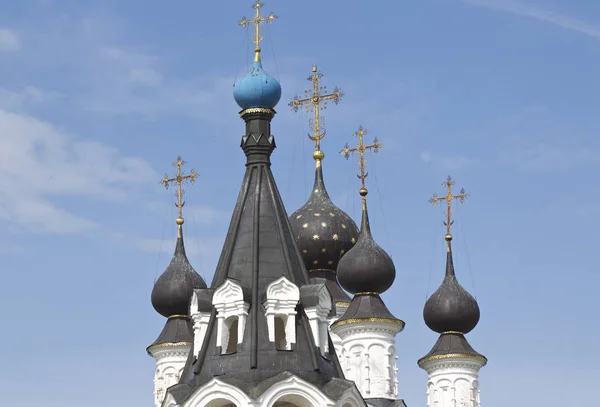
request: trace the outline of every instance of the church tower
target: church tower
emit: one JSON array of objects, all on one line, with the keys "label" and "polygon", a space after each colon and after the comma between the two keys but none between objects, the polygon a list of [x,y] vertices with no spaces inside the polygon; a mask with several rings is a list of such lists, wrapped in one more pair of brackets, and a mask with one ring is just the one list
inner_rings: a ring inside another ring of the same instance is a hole
[{"label": "church tower", "polygon": [[468,196],[462,188],[460,195],[452,195],[452,187],[456,182],[449,177],[442,185],[448,189],[446,195],[441,197],[434,196],[430,201],[435,205],[442,201],[447,204],[445,225],[448,229],[445,236],[447,256],[445,276],[441,285],[426,302],[423,313],[425,323],[432,330],[441,335],[429,353],[418,361],[418,365],[428,373],[427,396],[427,407],[441,406],[480,407],[480,397],[478,372],[487,363],[487,359],[473,349],[464,336],[475,328],[480,318],[480,310],[477,302],[458,282],[454,269],[451,244],[452,238],[451,227],[454,222],[451,217],[451,204],[455,198],[463,202]]},{"label": "church tower", "polygon": [[[336,312],[330,316],[323,315],[330,325],[344,314],[350,303],[350,297],[338,284],[336,274],[338,264],[343,255],[353,247],[358,237],[359,230],[352,218],[334,204],[331,200],[325,186],[323,175],[323,162],[325,155],[321,148],[321,140],[326,136],[326,131],[323,127],[320,112],[329,101],[338,104],[344,94],[336,87],[331,93],[327,93],[326,87],[319,84],[323,75],[314,64],[311,74],[308,78],[312,85],[312,89],[306,91],[306,98],[295,97],[289,104],[295,112],[304,107],[308,113],[312,111],[313,116],[311,120],[312,128],[308,136],[315,144],[315,149],[312,155],[315,162],[315,180],[311,194],[307,202],[290,216],[290,222],[296,242],[302,254],[305,266],[309,273],[310,281],[314,284],[324,284],[332,295]],[[341,351],[341,340],[335,333],[330,332],[333,343],[338,355]],[[344,361],[340,360],[343,367]]]},{"label": "church tower", "polygon": [[391,258],[375,241],[371,233],[367,205],[367,197],[368,191],[365,186],[366,177],[364,153],[369,150],[378,151],[381,145],[375,137],[373,145],[365,145],[363,141],[367,131],[361,127],[355,134],[359,140],[358,147],[350,149],[347,143],[342,153],[348,158],[350,153],[357,152],[359,156],[361,187],[359,192],[362,200],[362,219],[360,232],[355,246],[340,260],[337,271],[338,280],[342,287],[354,294],[352,301],[342,317],[332,324],[332,331],[341,338],[342,346],[340,357],[344,362],[346,377],[355,382],[365,400],[371,405],[381,407],[404,406],[404,402],[396,399],[398,385],[396,362],[395,337],[404,327],[404,322],[393,316],[379,296],[393,285],[395,278],[395,267]]},{"label": "church tower", "polygon": [[183,237],[183,224],[182,209],[184,205],[182,183],[189,179],[192,183],[197,176],[193,170],[187,175],[182,175],[181,170],[184,161],[179,157],[173,165],[177,168],[177,175],[173,178],[169,178],[166,174],[162,182],[167,189],[171,183],[177,183],[176,191],[178,214],[176,221],[178,233],[174,255],[170,263],[163,274],[158,278],[154,285],[151,296],[152,305],[158,313],[167,318],[164,328],[157,338],[146,350],[156,361],[156,368],[154,381],[155,407],[161,406],[164,398],[166,389],[178,382],[189,355],[193,340],[192,328],[189,313],[189,303],[194,289],[206,288],[206,283],[190,264],[186,256]]},{"label": "church tower", "polygon": [[260,10],[263,5],[258,0],[253,6],[255,13],[254,19],[241,19],[240,26],[255,25],[255,56],[251,70],[235,84],[233,95],[241,110],[240,115],[245,123],[245,133],[240,144],[246,157],[245,172],[229,228],[210,288],[194,289],[190,311],[198,320],[194,348],[188,358],[179,383],[169,388],[162,406],[167,407],[231,407],[236,406],[295,407],[364,407],[365,403],[353,382],[345,380],[328,333],[327,321],[322,316],[335,314],[335,304],[325,284],[311,282],[301,254],[297,247],[289,220],[272,173],[270,158],[276,144],[270,126],[281,95],[280,83],[263,69],[261,58],[261,25],[275,21],[275,15],[261,17]]}]

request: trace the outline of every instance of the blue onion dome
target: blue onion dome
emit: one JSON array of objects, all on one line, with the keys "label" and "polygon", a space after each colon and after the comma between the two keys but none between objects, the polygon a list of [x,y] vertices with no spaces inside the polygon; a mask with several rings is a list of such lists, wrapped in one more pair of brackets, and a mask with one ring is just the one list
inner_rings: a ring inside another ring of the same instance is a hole
[{"label": "blue onion dome", "polygon": [[278,81],[267,73],[262,66],[260,55],[260,49],[257,49],[255,59],[250,72],[241,78],[235,83],[233,93],[235,101],[242,109],[257,108],[275,108],[281,97],[281,87]]},{"label": "blue onion dome", "polygon": [[[202,277],[197,273],[188,261],[185,251],[182,229],[180,223],[179,228],[179,233],[173,258],[163,274],[157,280],[154,285],[151,296],[152,305],[157,312],[165,317],[180,316],[184,316],[189,314],[189,308],[194,289],[207,288],[206,284]],[[177,221],[184,221],[180,217]]]},{"label": "blue onion dome", "polygon": [[297,245],[303,257],[306,267],[309,272],[325,271],[334,272],[337,268],[340,260],[356,243],[359,231],[354,221],[343,211],[333,204],[325,187],[321,162],[324,154],[317,150],[313,155],[317,162],[314,185],[310,197],[307,202],[290,216],[290,222]]},{"label": "blue onion dome", "polygon": [[362,196],[362,219],[361,228],[357,242],[353,248],[340,260],[337,270],[338,283],[346,290],[354,294],[366,293],[373,294],[381,294],[391,287],[395,279],[396,272],[394,264],[392,260],[385,250],[380,247],[374,240],[371,233],[366,202],[366,196],[367,190],[363,187],[360,192]]},{"label": "blue onion dome", "polygon": [[453,237],[448,233],[445,238],[447,242],[447,260],[445,277],[440,287],[431,296],[427,301],[424,307],[423,315],[426,325],[432,330],[439,333],[446,333],[451,332],[465,334],[469,332],[475,328],[480,318],[480,310],[477,301],[458,282],[455,273],[450,243]]}]

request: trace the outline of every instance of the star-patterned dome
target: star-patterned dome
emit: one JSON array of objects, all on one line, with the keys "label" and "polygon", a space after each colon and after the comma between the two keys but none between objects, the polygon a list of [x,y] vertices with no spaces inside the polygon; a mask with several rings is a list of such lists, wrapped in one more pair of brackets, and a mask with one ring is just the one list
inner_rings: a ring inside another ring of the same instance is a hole
[{"label": "star-patterned dome", "polygon": [[324,184],[321,161],[322,157],[322,152],[318,151],[313,155],[317,162],[315,173],[315,183],[308,202],[290,216],[290,222],[298,247],[302,254],[307,270],[311,271],[324,270],[335,271],[342,256],[353,247],[357,240],[359,231],[354,221],[343,211],[334,205],[330,199]]}]

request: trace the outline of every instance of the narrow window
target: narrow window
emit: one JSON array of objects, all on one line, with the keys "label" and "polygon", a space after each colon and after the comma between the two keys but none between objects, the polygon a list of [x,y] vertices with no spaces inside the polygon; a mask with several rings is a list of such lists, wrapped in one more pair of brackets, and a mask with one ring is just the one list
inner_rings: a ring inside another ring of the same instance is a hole
[{"label": "narrow window", "polygon": [[286,331],[285,326],[286,324],[284,318],[287,319],[286,317],[278,314],[275,318],[275,342],[277,350],[289,350],[288,344],[286,336]]},{"label": "narrow window", "polygon": [[224,354],[233,353],[237,351],[238,337],[238,316],[234,316],[229,318],[225,322],[225,331],[223,337],[223,342],[226,344]]}]

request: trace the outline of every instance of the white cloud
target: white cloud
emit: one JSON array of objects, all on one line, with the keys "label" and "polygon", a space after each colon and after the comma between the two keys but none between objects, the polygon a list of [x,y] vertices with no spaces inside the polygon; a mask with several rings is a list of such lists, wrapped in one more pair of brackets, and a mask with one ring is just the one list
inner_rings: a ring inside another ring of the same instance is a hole
[{"label": "white cloud", "polygon": [[593,25],[565,15],[526,5],[522,3],[509,0],[461,0],[464,2],[473,5],[511,13],[516,15],[528,17],[556,25],[565,29],[571,30],[600,40],[600,26]]},{"label": "white cloud", "polygon": [[25,86],[21,91],[14,91],[0,87],[0,108],[7,109],[12,111],[16,110],[20,110],[25,107],[32,105],[44,103],[54,100],[62,96],[58,93],[44,91],[32,86]]},{"label": "white cloud", "polygon": [[57,198],[68,196],[72,198],[92,198],[106,200],[125,200],[128,196],[129,189],[137,183],[148,182],[155,174],[144,160],[139,158],[122,156],[117,150],[98,142],[88,141],[72,136],[48,123],[23,114],[19,114],[0,109],[0,183],[5,186],[0,192],[0,219],[33,232],[40,233],[80,233],[97,227],[95,222],[67,211],[57,203]]},{"label": "white cloud", "polygon": [[12,51],[20,49],[21,45],[17,34],[10,30],[6,29],[0,29],[0,51]]}]

